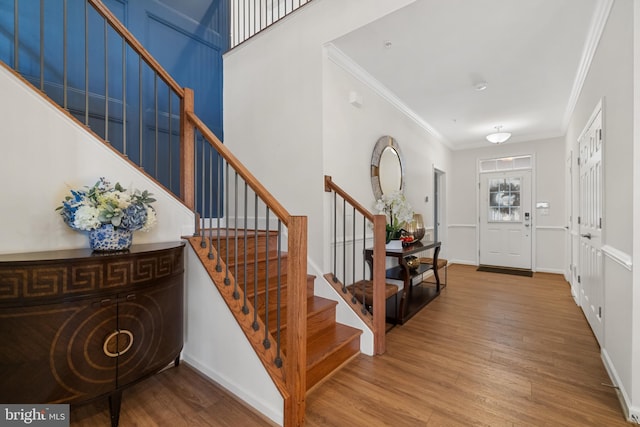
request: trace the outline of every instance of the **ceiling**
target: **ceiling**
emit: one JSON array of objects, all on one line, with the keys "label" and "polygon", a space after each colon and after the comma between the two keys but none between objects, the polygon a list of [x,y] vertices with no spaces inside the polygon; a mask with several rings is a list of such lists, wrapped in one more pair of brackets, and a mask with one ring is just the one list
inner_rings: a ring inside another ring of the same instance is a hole
[{"label": "ceiling", "polygon": [[[330,54],[407,114],[453,149],[462,149],[487,146],[486,135],[495,131],[494,126],[502,126],[502,131],[513,133],[508,143],[564,136],[574,105],[606,16],[603,11],[609,0],[417,0],[410,5],[335,40]],[[482,83],[486,83],[486,90],[477,90]]]}]

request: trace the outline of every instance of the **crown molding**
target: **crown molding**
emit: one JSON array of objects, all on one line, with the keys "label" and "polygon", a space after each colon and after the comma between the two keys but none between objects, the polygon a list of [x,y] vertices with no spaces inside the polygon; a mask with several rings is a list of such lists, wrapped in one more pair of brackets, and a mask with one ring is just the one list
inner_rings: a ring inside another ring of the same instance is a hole
[{"label": "crown molding", "polygon": [[453,149],[450,143],[428,123],[425,121],[409,107],[404,103],[389,89],[360,66],[336,46],[332,43],[326,43],[325,48],[328,59],[346,71],[369,88],[434,137],[450,149]]},{"label": "crown molding", "polygon": [[580,63],[578,68],[562,123],[562,130],[566,133],[569,124],[585,81],[599,42],[612,7],[615,0],[600,0],[597,5],[591,23],[590,29],[587,35]]}]

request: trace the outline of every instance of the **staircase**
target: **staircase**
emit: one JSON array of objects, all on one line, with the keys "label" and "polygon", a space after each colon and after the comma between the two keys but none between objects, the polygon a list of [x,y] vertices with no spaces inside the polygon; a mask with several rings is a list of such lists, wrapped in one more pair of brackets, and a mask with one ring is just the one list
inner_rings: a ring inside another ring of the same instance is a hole
[{"label": "staircase", "polygon": [[[359,353],[361,331],[335,322],[337,302],[313,295],[315,277],[307,275],[307,217],[291,215],[239,161],[194,112],[194,94],[190,89],[180,87],[100,0],[87,0],[61,5],[55,11],[66,18],[54,21],[56,34],[66,34],[63,24],[75,17],[86,30],[83,36],[84,56],[79,57],[63,42],[62,84],[47,83],[43,65],[38,68],[39,75],[28,77],[31,82],[40,81],[40,93],[56,104],[81,126],[85,126],[108,147],[119,152],[124,161],[157,182],[194,212],[194,229],[201,235],[187,238],[283,398],[284,426],[303,425],[305,393]],[[19,73],[25,66],[23,40],[32,40],[25,37],[25,19],[15,16],[8,20],[16,23],[14,33],[7,33],[14,51],[6,50],[0,60]],[[44,37],[32,37],[34,46],[28,46],[33,64],[50,63],[49,52],[45,51]],[[208,229],[216,220],[247,227],[256,220],[253,230]],[[109,45],[121,47],[137,59],[118,62],[120,55],[109,55]],[[93,54],[104,59],[102,74],[89,72],[94,69],[86,66]],[[66,69],[82,69],[84,87],[67,78]],[[88,81],[104,78],[102,93],[91,92]],[[91,44],[89,33],[110,34],[101,43]],[[48,8],[55,3],[40,2],[40,16],[46,17]],[[139,81],[139,93],[132,97],[126,88]],[[142,80],[149,77],[154,91],[144,92]],[[288,253],[278,248],[286,234]],[[271,223],[277,223],[277,232],[269,229]],[[82,98],[77,108],[70,101]],[[162,101],[164,91],[169,92],[166,102]],[[32,25],[34,32],[45,25]],[[143,93],[153,101],[143,101]],[[254,212],[248,213],[247,206],[255,208]],[[121,144],[113,142],[119,134]],[[169,152],[158,153],[164,146]],[[170,118],[164,125],[160,118]],[[211,329],[225,326],[212,324]],[[245,239],[249,233],[256,239]]]},{"label": "staircase", "polygon": [[[226,266],[238,283],[251,283],[247,288],[238,290],[237,298],[233,297],[233,292],[222,292],[223,297],[235,299],[229,302],[230,308],[239,305],[234,303],[246,299],[249,310],[232,310],[243,329],[253,328],[253,309],[257,310],[258,318],[263,319],[272,337],[278,333],[278,287],[274,284],[278,283],[277,250],[267,248],[276,248],[277,233],[258,232],[258,240],[252,239],[245,240],[243,231],[238,239],[235,230],[219,230],[221,237],[219,247],[217,240],[213,239],[215,254],[211,260],[208,247],[202,247],[202,237],[191,237],[187,238],[205,268],[213,275],[217,273],[215,259],[218,252],[228,260]],[[307,275],[307,302],[306,306],[307,332],[306,352],[307,356],[306,373],[306,389],[309,390],[337,369],[359,353],[361,330],[335,322],[337,302],[314,295],[314,276]],[[287,349],[286,330],[287,308],[286,304],[288,287],[285,273],[281,273],[280,286],[280,350],[286,357]],[[286,271],[287,253],[281,255],[280,270]],[[216,286],[224,288],[231,286],[216,282]],[[270,339],[273,344],[277,343],[278,339]],[[249,234],[253,236],[253,229]]]}]

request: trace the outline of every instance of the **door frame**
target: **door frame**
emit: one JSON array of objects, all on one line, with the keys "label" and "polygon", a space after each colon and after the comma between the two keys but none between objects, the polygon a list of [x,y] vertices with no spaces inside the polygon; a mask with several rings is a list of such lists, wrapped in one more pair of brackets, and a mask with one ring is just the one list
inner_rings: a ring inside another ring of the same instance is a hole
[{"label": "door frame", "polygon": [[[443,242],[443,249],[445,250],[440,254],[442,255],[446,254],[446,246],[444,244],[447,240],[448,236],[446,202],[446,172],[434,164],[432,165],[433,171],[433,230],[434,228],[433,240]],[[440,215],[437,214],[439,210]]]},{"label": "door frame", "polygon": [[[530,224],[531,230],[531,271],[536,272],[537,259],[536,255],[537,251],[537,244],[536,240],[537,232],[537,219],[535,205],[537,191],[536,186],[537,165],[535,153],[520,153],[518,154],[506,155],[487,157],[478,157],[476,163],[476,182],[475,186],[476,192],[476,255],[476,265],[480,265],[480,240],[481,218],[480,220],[481,198],[480,190],[481,184],[481,174],[492,172],[488,170],[482,172],[481,163],[494,160],[513,159],[523,157],[530,157],[531,161],[530,167],[526,168],[517,168],[508,170],[514,171],[527,169],[531,171],[531,220]],[[499,172],[499,169],[494,172]]]}]

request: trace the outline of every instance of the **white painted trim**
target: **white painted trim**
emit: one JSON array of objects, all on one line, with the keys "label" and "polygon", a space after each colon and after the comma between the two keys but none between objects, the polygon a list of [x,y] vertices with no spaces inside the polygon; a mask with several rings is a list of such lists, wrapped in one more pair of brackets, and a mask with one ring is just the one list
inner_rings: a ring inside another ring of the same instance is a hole
[{"label": "white painted trim", "polygon": [[542,226],[535,226],[535,229],[538,230],[544,230],[563,231],[567,231],[565,227],[563,226],[546,226],[540,225]]},{"label": "white painted trim", "polygon": [[427,131],[428,133],[436,138],[446,146],[451,149],[453,148],[446,139],[428,123],[422,119],[419,115],[410,108],[396,95],[379,81],[370,74],[332,43],[327,43],[325,47],[327,58],[350,74],[355,78],[360,81],[386,101],[412,120],[419,126]]},{"label": "white painted trim", "polygon": [[601,359],[606,370],[612,382],[612,385],[616,387],[616,392],[626,419],[628,421],[636,424],[640,424],[640,408],[630,406],[631,401],[625,388],[617,372],[611,359],[608,354],[607,350],[603,348],[601,351]]},{"label": "white painted trim", "polygon": [[540,268],[536,268],[535,271],[537,273],[547,273],[563,275],[564,277],[565,271],[562,269],[552,269]]},{"label": "white painted trim", "polygon": [[609,245],[602,245],[601,250],[607,257],[616,262],[628,270],[632,271],[633,264],[633,260],[632,256]]},{"label": "white painted trim", "polygon": [[450,224],[449,223],[448,228],[476,228],[477,226],[477,224]]},{"label": "white painted trim", "polygon": [[231,380],[221,375],[210,368],[205,364],[198,361],[192,358],[188,355],[183,355],[181,360],[216,384],[217,385],[233,395],[248,406],[275,422],[282,419],[283,415],[274,410],[265,402],[259,401],[248,395],[242,390]]},{"label": "white painted trim", "polygon": [[570,96],[563,119],[562,126],[563,132],[566,133],[569,124],[577,103],[591,64],[601,37],[605,27],[606,22],[614,2],[613,0],[602,0],[597,3],[596,8],[587,37],[579,66],[576,75]]},{"label": "white painted trim", "polygon": [[450,259],[448,265],[448,266],[452,266],[450,265],[454,264],[469,265],[474,266],[478,266],[478,263],[475,261],[466,260],[456,259]]}]

